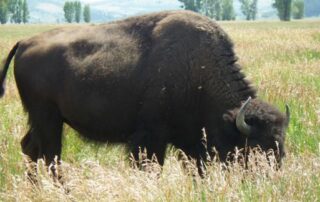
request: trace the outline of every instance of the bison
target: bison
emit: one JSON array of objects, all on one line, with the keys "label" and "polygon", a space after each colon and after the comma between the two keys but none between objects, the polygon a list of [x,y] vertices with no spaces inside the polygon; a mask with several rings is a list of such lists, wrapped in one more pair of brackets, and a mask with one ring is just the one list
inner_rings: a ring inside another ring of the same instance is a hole
[{"label": "bison", "polygon": [[[30,129],[21,141],[22,151],[33,161],[43,157],[48,165],[53,161],[56,155],[60,158],[62,145],[61,141],[63,124],[66,123],[88,139],[104,142],[124,143],[135,158],[138,158],[139,148],[146,148],[148,159],[155,155],[160,165],[164,163],[166,145],[171,144],[185,152],[187,156],[196,159],[198,163],[207,158],[207,148],[216,148],[222,161],[226,161],[228,152],[238,148],[259,146],[263,151],[274,149],[279,163],[284,155],[285,132],[289,121],[289,109],[284,115],[274,107],[258,99],[255,90],[242,72],[233,49],[233,44],[226,33],[213,21],[208,18],[189,11],[167,11],[134,17],[105,24],[58,28],[18,42],[10,52],[0,76],[0,86],[2,86],[11,60],[15,55],[14,66],[14,74],[17,86],[24,108],[28,114]],[[207,142],[203,141],[203,127],[206,131]],[[2,96],[4,92],[3,86],[1,92]]]}]

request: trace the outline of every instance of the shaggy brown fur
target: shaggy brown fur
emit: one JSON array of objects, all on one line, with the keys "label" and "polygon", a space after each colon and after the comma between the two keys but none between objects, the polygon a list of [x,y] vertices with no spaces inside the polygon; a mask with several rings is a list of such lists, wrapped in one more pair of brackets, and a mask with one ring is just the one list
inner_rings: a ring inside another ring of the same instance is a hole
[{"label": "shaggy brown fur", "polygon": [[[206,159],[206,147],[202,140],[202,128],[206,128],[209,148],[216,147],[221,155],[221,159],[225,159],[226,153],[233,150],[235,146],[243,147],[245,138],[235,127],[235,115],[243,100],[250,96],[256,97],[255,91],[244,78],[236,61],[232,42],[216,23],[207,18],[192,12],[184,11],[173,11],[145,15],[101,25],[88,25],[53,30],[20,42],[9,55],[5,68],[0,78],[4,78],[6,71],[15,51],[15,66],[14,73],[21,98],[29,117],[30,129],[22,140],[22,150],[34,161],[43,156],[49,164],[57,154],[60,158],[62,126],[66,122],[84,136],[92,140],[127,144],[137,159],[139,147],[147,148],[148,158],[155,154],[160,164],[163,164],[166,145],[170,143],[181,149],[189,156],[198,160]],[[275,147],[275,139],[279,142],[282,154],[286,121],[284,115],[271,106],[258,100],[254,100],[247,111],[246,119],[256,130],[249,137],[249,142],[259,145],[265,150]],[[230,109],[229,115],[222,116]]]}]

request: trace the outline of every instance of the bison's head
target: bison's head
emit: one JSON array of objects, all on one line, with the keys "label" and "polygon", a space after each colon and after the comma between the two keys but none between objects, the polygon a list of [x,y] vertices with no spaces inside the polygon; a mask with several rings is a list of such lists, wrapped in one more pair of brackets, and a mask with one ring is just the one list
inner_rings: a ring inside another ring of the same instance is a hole
[{"label": "bison's head", "polygon": [[220,157],[225,159],[228,152],[234,151],[235,146],[239,149],[247,148],[246,151],[251,148],[258,147],[263,151],[269,154],[272,150],[280,167],[281,165],[281,161],[285,154],[284,148],[285,134],[289,122],[290,116],[289,107],[286,105],[286,114],[281,113],[274,107],[260,100],[250,98],[245,102],[243,103],[241,107],[229,111],[223,115],[224,122],[223,131],[221,135],[226,147],[220,147]]}]

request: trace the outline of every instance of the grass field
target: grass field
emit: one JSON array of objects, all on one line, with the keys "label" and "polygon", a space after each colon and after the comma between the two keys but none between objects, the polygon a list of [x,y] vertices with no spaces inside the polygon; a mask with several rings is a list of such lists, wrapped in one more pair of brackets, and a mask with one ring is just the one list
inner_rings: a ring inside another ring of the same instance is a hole
[{"label": "grass field", "polygon": [[[15,85],[11,66],[6,84],[6,94],[0,101],[0,201],[179,201],[320,201],[320,31],[319,27],[320,21],[295,21],[291,22],[238,22],[220,23],[234,41],[236,52],[239,57],[239,61],[248,77],[258,89],[259,96],[283,110],[286,103],[290,104],[292,117],[286,140],[287,155],[282,169],[278,172],[263,164],[251,167],[253,171],[244,171],[237,164],[224,172],[219,164],[214,164],[208,167],[208,177],[203,180],[197,177],[191,177],[182,170],[181,165],[177,160],[177,153],[173,148],[168,148],[166,161],[161,175],[153,174],[131,169],[128,162],[122,146],[115,145],[87,143],[78,137],[72,129],[65,127],[63,145],[63,168],[66,184],[70,192],[66,194],[63,188],[56,186],[40,164],[39,169],[40,186],[36,187],[31,186],[25,178],[25,166],[20,147],[20,140],[27,131],[26,116],[23,111]],[[4,59],[16,41],[53,28],[58,26],[50,25],[37,25],[15,26],[0,26],[0,60]]]}]

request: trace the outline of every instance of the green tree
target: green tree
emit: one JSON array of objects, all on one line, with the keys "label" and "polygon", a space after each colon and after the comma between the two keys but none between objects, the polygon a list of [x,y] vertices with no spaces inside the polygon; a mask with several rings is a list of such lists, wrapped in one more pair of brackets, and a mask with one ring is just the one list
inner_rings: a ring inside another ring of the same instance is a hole
[{"label": "green tree", "polygon": [[0,22],[3,24],[7,22],[10,17],[10,23],[27,23],[29,18],[29,12],[28,7],[27,0],[0,0]]},{"label": "green tree", "polygon": [[24,0],[22,6],[22,21],[23,23],[27,23],[29,18],[29,11],[28,7],[27,0]]},{"label": "green tree", "polygon": [[184,9],[189,10],[196,11],[194,12],[199,12],[201,8],[201,0],[178,0],[184,4]]},{"label": "green tree", "polygon": [[0,0],[0,23],[3,24],[7,23],[8,19],[8,11],[7,2],[3,0]]},{"label": "green tree", "polygon": [[19,7],[19,0],[9,0],[8,3],[8,11],[11,24],[12,23],[17,23],[19,15],[18,15],[17,11],[19,10],[18,5]]},{"label": "green tree", "polygon": [[75,20],[78,24],[80,22],[81,18],[81,12],[82,8],[81,3],[80,1],[76,1],[74,2],[75,16]]},{"label": "green tree", "polygon": [[224,20],[235,20],[235,14],[233,4],[233,0],[223,0],[222,3],[222,15],[221,19]]},{"label": "green tree", "polygon": [[14,15],[16,8],[18,4],[18,0],[10,0],[8,1],[7,2],[7,6],[8,12],[10,19],[11,22],[15,22],[14,21],[12,16]]},{"label": "green tree", "polygon": [[291,15],[291,6],[292,0],[275,0],[274,4],[273,2],[273,7],[276,8],[278,13],[278,18],[279,16],[280,20],[285,21],[290,21]]},{"label": "green tree", "polygon": [[72,2],[67,1],[66,3],[65,1],[64,8],[63,6],[65,20],[69,23],[71,23],[72,22],[75,15],[75,10],[74,3]]},{"label": "green tree", "polygon": [[90,6],[89,5],[85,5],[84,7],[83,14],[83,18],[86,23],[89,23],[91,21],[91,17]]},{"label": "green tree", "polygon": [[202,5],[202,9],[201,9],[203,14],[209,17],[214,19],[219,20],[221,19],[221,14],[222,10],[221,5],[221,0],[203,0]]},{"label": "green tree", "polygon": [[22,14],[23,0],[18,0],[15,5],[14,10],[12,14],[12,19],[14,23],[19,23],[19,25],[22,21]]},{"label": "green tree", "polygon": [[257,9],[257,1],[259,0],[240,0],[241,5],[241,9],[242,13],[246,16],[246,20],[254,20],[256,19]]},{"label": "green tree", "polygon": [[292,17],[295,19],[302,19],[304,16],[304,1],[302,0],[294,0],[292,6]]}]

